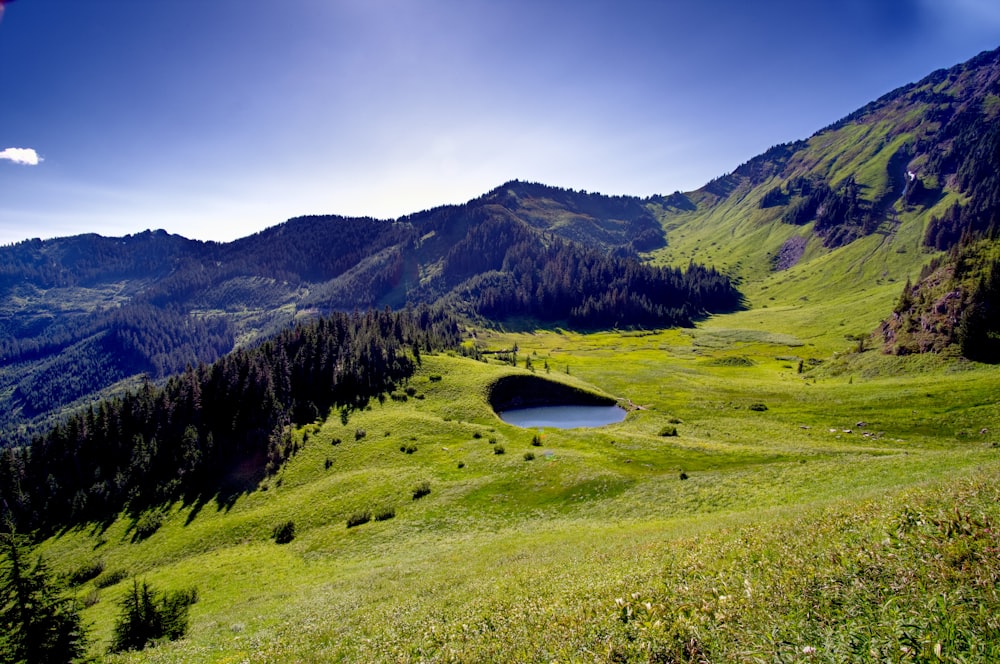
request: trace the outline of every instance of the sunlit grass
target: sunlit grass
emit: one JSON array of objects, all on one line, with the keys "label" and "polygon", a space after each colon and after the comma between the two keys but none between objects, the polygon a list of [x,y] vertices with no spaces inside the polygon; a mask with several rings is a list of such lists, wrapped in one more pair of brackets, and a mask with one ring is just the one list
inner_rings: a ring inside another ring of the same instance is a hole
[{"label": "sunlit grass", "polygon": [[[109,661],[605,661],[616,657],[641,661],[692,639],[674,607],[686,603],[714,605],[713,592],[735,596],[746,576],[754,587],[797,593],[799,577],[834,578],[852,543],[878,542],[911,494],[946,503],[968,477],[996,477],[1000,379],[991,368],[848,353],[799,372],[797,362],[817,356],[807,342],[789,332],[725,326],[726,318],[696,330],[479,335],[481,343],[496,349],[518,344],[521,367],[445,355],[426,356],[406,401],[373,402],[370,406],[293,432],[300,449],[278,474],[228,507],[174,505],[159,530],[134,544],[127,519],[106,529],[81,529],[47,542],[42,549],[59,571],[102,560],[105,570],[126,570],[166,590],[198,586],[186,639]],[[486,402],[487,386],[505,373],[520,371],[529,355],[537,376],[594,386],[635,408],[622,423],[586,430],[525,430],[503,423]],[[746,637],[735,637],[735,623],[697,616],[699,644],[713,661],[740,661],[738,653],[755,652],[769,662],[786,648],[831,646],[839,637],[833,627],[803,622],[793,599],[770,602],[762,592],[740,600]],[[117,600],[129,581],[97,590],[98,601],[85,611],[95,654],[104,653],[115,616]],[[649,630],[622,618],[615,600],[651,602]],[[287,544],[274,543],[275,526],[294,520],[295,537]],[[844,539],[840,522],[859,524],[857,539]],[[352,515],[368,511],[374,518],[355,527],[346,527]],[[774,634],[809,628],[802,642]],[[93,580],[75,591],[82,598],[94,592]],[[801,535],[807,523],[821,524],[817,535]],[[392,509],[393,518],[377,521],[374,514]],[[788,571],[775,576],[767,563]]]}]

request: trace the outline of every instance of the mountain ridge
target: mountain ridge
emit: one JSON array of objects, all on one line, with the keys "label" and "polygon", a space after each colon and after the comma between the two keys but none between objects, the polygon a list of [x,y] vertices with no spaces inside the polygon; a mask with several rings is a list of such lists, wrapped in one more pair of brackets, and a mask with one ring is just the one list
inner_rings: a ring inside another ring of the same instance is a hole
[{"label": "mountain ridge", "polygon": [[[663,246],[663,231],[654,215],[636,198],[606,196],[512,181],[462,205],[443,206],[390,220],[322,215],[301,216],[228,243],[196,241],[156,230],[114,239],[91,234],[46,240],[28,240],[0,250],[0,361],[0,401],[5,402],[4,437],[24,439],[68,404],[81,405],[94,394],[122,381],[133,384],[141,373],[158,380],[264,338],[300,320],[335,311],[390,307],[395,309],[441,300],[460,287],[466,295],[459,308],[471,318],[535,317],[539,320],[583,327],[686,324],[707,312],[739,307],[739,298],[724,276],[712,270],[643,266],[637,249]],[[463,285],[483,274],[496,275],[516,264],[525,276],[521,283],[483,288]],[[531,304],[544,290],[545,306]]]},{"label": "mountain ridge", "polygon": [[[50,240],[28,240],[0,249],[0,398],[10,405],[4,431],[28,432],[21,416],[31,394],[48,394],[34,410],[38,415],[92,394],[84,385],[103,371],[102,389],[145,372],[160,378],[272,334],[297,320],[330,311],[405,306],[444,298],[473,318],[532,317],[543,324],[592,325],[628,324],[624,311],[642,325],[684,324],[711,311],[732,311],[740,306],[734,295],[715,290],[711,306],[680,307],[648,300],[656,290],[638,288],[633,263],[651,265],[663,285],[668,276],[655,269],[711,265],[696,278],[738,284],[751,307],[809,308],[818,300],[842,302],[851,337],[867,333],[893,353],[961,346],[958,321],[936,328],[941,339],[889,344],[886,321],[905,281],[918,279],[920,270],[941,251],[996,227],[1000,205],[1000,135],[991,122],[1000,110],[1000,51],[996,49],[893,90],[804,139],[777,145],[694,191],[646,197],[610,196],[513,180],[463,204],[441,206],[392,219],[330,215],[304,215],[227,243],[203,242],[155,230],[114,239],[90,234]],[[589,296],[559,307],[559,320],[544,318],[555,308],[530,304],[544,287],[552,298],[565,298],[572,289],[540,274],[556,255],[532,250],[531,244],[561,247],[563,269],[593,271],[606,258],[634,289],[589,280]],[[963,308],[990,290],[971,282],[952,285]],[[64,356],[87,354],[104,359],[105,368],[88,372]],[[201,339],[173,345],[192,324],[204,328]],[[476,237],[473,229],[488,225],[494,237]],[[153,321],[163,332],[155,336],[142,331]],[[510,279],[518,263],[522,264],[521,285]],[[158,348],[136,354],[122,351],[146,345]],[[80,380],[55,381],[59,375],[81,375]],[[927,306],[927,298],[917,298],[913,306]]]}]

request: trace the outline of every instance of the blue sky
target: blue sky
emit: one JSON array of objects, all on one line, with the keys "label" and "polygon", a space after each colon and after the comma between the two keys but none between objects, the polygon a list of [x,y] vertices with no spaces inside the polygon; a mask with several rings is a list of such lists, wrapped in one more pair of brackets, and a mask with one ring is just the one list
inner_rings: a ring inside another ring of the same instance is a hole
[{"label": "blue sky", "polygon": [[777,143],[803,138],[886,92],[1000,45],[1000,4],[992,0],[758,0],[569,1],[557,0],[211,0],[184,2],[161,0],[0,0],[0,243],[89,232],[118,235],[159,228],[197,239],[231,240],[302,214],[322,213],[392,217],[447,203],[461,203],[513,178],[605,193],[644,195],[694,189]]}]

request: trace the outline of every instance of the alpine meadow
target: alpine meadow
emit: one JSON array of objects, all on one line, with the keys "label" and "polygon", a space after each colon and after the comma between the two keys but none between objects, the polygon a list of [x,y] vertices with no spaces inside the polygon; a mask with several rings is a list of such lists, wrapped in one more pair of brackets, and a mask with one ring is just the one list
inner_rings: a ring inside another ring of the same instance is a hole
[{"label": "alpine meadow", "polygon": [[[393,219],[303,216],[229,243],[195,241],[158,230],[116,238],[87,234],[0,247],[0,531],[0,661],[211,662],[1000,662],[1000,91],[1000,49],[897,89],[803,140],[776,146],[697,190],[635,199],[512,180],[473,200]],[[628,412],[623,421],[599,427],[521,428],[499,419],[499,410],[541,404],[616,404]]]}]

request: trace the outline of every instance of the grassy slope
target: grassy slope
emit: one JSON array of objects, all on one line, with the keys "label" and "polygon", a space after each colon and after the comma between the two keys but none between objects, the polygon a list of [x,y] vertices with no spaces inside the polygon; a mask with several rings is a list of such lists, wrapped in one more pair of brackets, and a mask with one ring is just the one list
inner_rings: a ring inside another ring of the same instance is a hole
[{"label": "grassy slope", "polygon": [[[80,529],[48,542],[43,550],[57,568],[68,571],[97,559],[165,588],[199,587],[188,638],[116,661],[287,661],[460,659],[513,661],[604,658],[633,642],[624,638],[614,599],[655,590],[688,547],[706,548],[704,566],[739,533],[792,527],[798,515],[851,507],[867,499],[887,500],[908,487],[994,468],[999,454],[978,431],[1000,427],[1000,410],[993,401],[1000,377],[989,368],[941,365],[916,374],[893,371],[888,359],[860,357],[843,372],[825,365],[800,377],[795,359],[826,352],[791,335],[730,327],[748,322],[743,314],[713,321],[699,330],[588,335],[547,333],[501,336],[488,341],[498,347],[514,342],[541,367],[547,360],[554,378],[587,382],[644,407],[619,424],[592,431],[544,431],[542,447],[531,447],[532,432],[508,426],[494,416],[483,396],[489,382],[513,369],[449,356],[429,356],[412,384],[425,399],[388,401],[343,423],[338,419],[297,432],[306,445],[268,486],[224,509],[210,503],[196,513],[177,505],[160,530],[146,541],[134,544],[124,519],[102,533]],[[99,601],[84,613],[94,627],[94,652],[104,649],[126,582],[99,591]],[[346,529],[346,518],[358,510],[395,507],[396,518]],[[298,537],[283,547],[270,541],[271,528],[285,519],[295,519]],[[657,435],[670,418],[681,420],[676,439]],[[431,495],[412,501],[412,487],[426,479]],[[412,455],[398,451],[404,442],[418,446]],[[766,412],[748,410],[754,401],[767,404]],[[88,583],[77,590],[83,598],[94,589]]]},{"label": "grassy slope", "polygon": [[[793,234],[808,237],[811,229],[780,224],[781,208],[759,209],[757,203],[775,179],[754,190],[736,190],[718,205],[706,190],[692,193],[699,209],[664,213],[669,246],[649,256],[655,262],[684,265],[691,259],[720,266],[741,279],[749,309],[710,319],[693,331],[505,334],[486,339],[496,349],[516,343],[541,375],[586,383],[642,407],[621,423],[596,430],[544,431],[541,448],[530,446],[532,434],[500,422],[485,403],[486,387],[511,368],[447,356],[428,356],[412,384],[424,398],[376,405],[343,424],[338,418],[296,433],[306,445],[267,486],[226,508],[175,506],[158,533],[134,544],[126,520],[102,532],[69,532],[42,547],[57,569],[68,571],[98,559],[169,590],[197,584],[200,592],[186,640],[111,661],[615,661],[703,657],[711,661],[923,661],[964,649],[971,661],[994,661],[1000,654],[976,640],[1000,635],[996,620],[972,615],[998,609],[997,502],[1000,375],[993,368],[940,357],[894,357],[852,352],[849,338],[869,333],[891,310],[904,284],[932,256],[920,246],[926,220],[952,203],[949,194],[932,210],[903,210],[875,234],[831,252],[811,238],[799,265],[773,273],[770,259]],[[795,163],[796,174],[819,173],[834,184],[852,173],[873,198],[887,187],[886,165],[906,136],[889,138],[885,124],[850,125],[814,137]],[[124,582],[104,590],[85,616],[94,625],[94,653],[103,652],[112,626]],[[347,529],[350,514],[393,506],[396,518]],[[294,518],[298,537],[287,546],[272,543],[271,528]],[[414,502],[410,491],[427,480],[432,494]],[[679,437],[660,437],[661,429],[676,419]],[[76,591],[93,597],[90,582]]]}]

